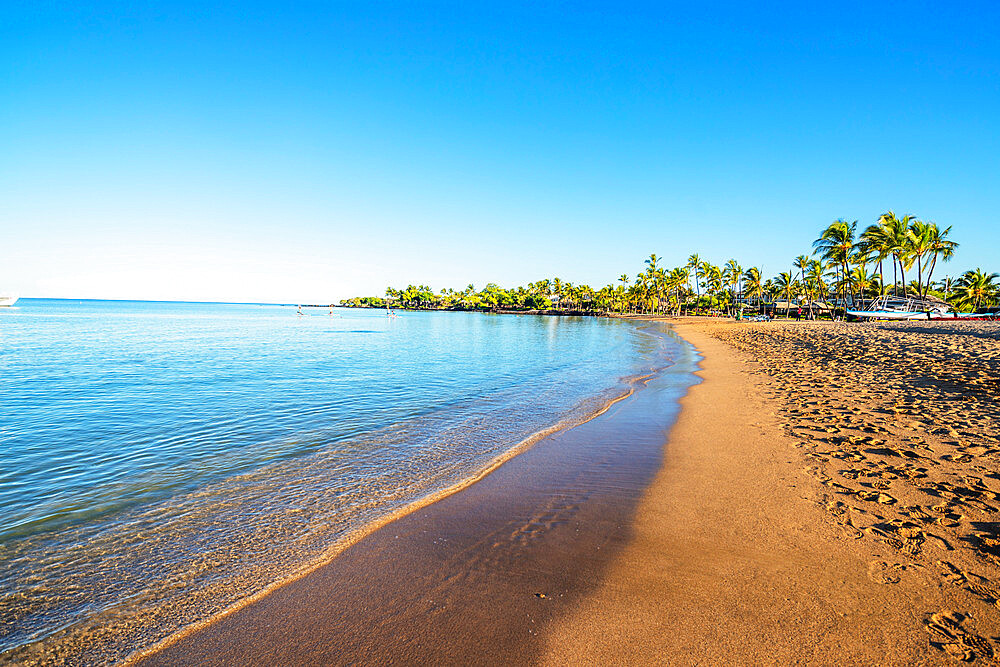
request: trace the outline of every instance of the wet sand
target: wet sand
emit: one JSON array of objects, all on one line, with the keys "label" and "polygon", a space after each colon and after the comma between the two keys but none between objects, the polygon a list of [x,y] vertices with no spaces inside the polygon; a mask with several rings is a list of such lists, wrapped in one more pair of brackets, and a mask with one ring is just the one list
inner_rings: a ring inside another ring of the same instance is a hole
[{"label": "wet sand", "polygon": [[641,392],[603,417],[544,441],[477,484],[378,531],[329,565],[150,657],[152,664],[387,664],[950,664],[955,658],[988,662],[1000,636],[1000,445],[997,441],[1000,336],[997,324],[901,324],[739,323],[698,320],[679,324],[679,332],[704,354],[700,384],[690,389],[662,457],[665,429],[655,391]]},{"label": "wet sand", "polygon": [[207,664],[534,664],[544,649],[545,630],[600,580],[606,567],[630,539],[635,508],[643,492],[660,467],[666,434],[678,411],[677,399],[691,381],[691,359],[685,366],[656,375],[630,397],[589,422],[549,436],[475,484],[376,530],[317,571],[275,590],[262,599],[176,641],[142,660],[142,665]]}]

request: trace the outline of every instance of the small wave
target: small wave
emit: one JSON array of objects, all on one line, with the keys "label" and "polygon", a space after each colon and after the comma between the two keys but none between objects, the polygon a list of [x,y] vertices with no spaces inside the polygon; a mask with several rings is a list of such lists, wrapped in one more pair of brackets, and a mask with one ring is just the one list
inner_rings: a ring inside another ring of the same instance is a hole
[{"label": "small wave", "polygon": [[[0,542],[0,661],[63,660],[85,663],[119,662],[139,647],[156,645],[228,613],[317,568],[378,527],[466,487],[549,434],[593,419],[636,390],[663,367],[664,339],[644,334],[641,341],[629,338],[621,356],[635,371],[623,378],[579,373],[578,365],[587,363],[587,355],[557,357],[536,376],[499,372],[480,389],[480,378],[473,378],[459,398],[445,396],[373,430],[357,425],[333,435],[324,426],[281,439],[226,461],[227,473],[221,479],[201,478],[196,486],[177,486],[164,498],[156,485],[125,490],[110,487],[95,506],[96,513],[44,531],[33,525]],[[191,425],[201,439],[214,437],[241,423],[231,418],[217,430],[205,429],[196,419]],[[299,410],[313,423],[321,422],[330,412],[314,403]],[[256,433],[268,427],[265,410],[252,422]],[[140,504],[115,505],[143,494]],[[200,466],[212,464],[214,455],[196,460]],[[340,412],[351,404],[339,402],[334,407]],[[393,391],[386,391],[384,401],[392,401]]]}]

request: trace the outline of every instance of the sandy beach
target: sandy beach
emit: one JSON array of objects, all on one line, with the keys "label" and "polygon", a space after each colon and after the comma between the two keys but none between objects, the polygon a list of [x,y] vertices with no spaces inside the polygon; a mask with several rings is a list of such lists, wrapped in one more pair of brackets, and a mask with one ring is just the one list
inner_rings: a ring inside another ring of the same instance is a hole
[{"label": "sandy beach", "polygon": [[995,390],[1000,354],[997,325],[930,325],[753,324],[694,320],[677,328],[704,353],[703,384],[692,388],[668,444],[665,465],[637,510],[636,535],[599,586],[549,637],[547,662],[662,664],[928,664],[993,657],[992,637],[1000,632],[995,556],[997,461]]},{"label": "sandy beach", "polygon": [[[387,663],[518,664],[948,664],[956,659],[990,661],[1000,630],[1000,532],[997,521],[999,477],[996,392],[1000,366],[1000,329],[994,324],[920,324],[749,323],[691,320],[677,323],[677,331],[702,353],[701,383],[688,390],[661,459],[649,453],[645,462],[608,458],[598,472],[586,473],[586,444],[624,437],[656,441],[664,432],[637,427],[653,407],[632,399],[621,404],[622,411],[545,441],[473,486],[377,532],[319,571],[149,657],[145,664]],[[566,476],[568,460],[582,472]]]},{"label": "sandy beach", "polygon": [[1000,665],[1000,199],[997,130],[1000,3],[731,3],[364,3],[95,2],[6,2],[1,11],[11,72],[4,80],[3,258],[0,262],[0,667],[454,665]]}]

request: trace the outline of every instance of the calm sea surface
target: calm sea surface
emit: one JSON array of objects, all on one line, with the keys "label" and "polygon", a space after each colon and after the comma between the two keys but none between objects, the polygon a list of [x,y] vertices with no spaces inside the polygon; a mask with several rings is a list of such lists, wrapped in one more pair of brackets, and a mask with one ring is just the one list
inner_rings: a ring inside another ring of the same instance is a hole
[{"label": "calm sea surface", "polygon": [[559,424],[577,423],[626,390],[633,378],[669,363],[681,345],[670,338],[618,320],[448,313],[407,313],[388,319],[383,311],[307,309],[299,317],[294,307],[247,305],[25,299],[0,312],[0,647],[0,661],[58,655],[64,646],[91,645],[93,662],[112,660],[221,610],[247,594],[294,572],[366,524],[467,478],[532,435]]}]

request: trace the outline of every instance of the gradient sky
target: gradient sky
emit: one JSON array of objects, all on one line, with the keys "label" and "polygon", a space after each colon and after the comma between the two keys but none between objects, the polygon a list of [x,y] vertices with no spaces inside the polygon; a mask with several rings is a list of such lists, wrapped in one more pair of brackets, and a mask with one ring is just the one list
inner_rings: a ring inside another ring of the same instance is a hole
[{"label": "gradient sky", "polygon": [[9,2],[0,8],[0,290],[31,296],[205,300],[323,302],[412,283],[459,287],[496,282],[507,287],[550,276],[598,286],[638,271],[651,251],[673,267],[694,251],[719,264],[732,256],[773,276],[809,247],[819,230],[838,216],[868,224],[887,208],[951,226],[961,249],[941,275],[977,266],[1000,271],[1000,3],[751,3],[615,4],[370,2],[273,4]]}]

